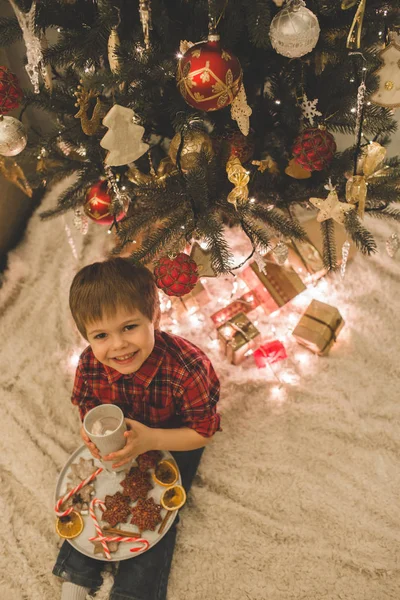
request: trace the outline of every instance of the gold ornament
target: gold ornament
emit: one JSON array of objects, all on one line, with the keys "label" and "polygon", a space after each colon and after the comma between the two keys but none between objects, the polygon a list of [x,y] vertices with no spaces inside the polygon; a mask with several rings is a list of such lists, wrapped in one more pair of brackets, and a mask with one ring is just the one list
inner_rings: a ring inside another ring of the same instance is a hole
[{"label": "gold ornament", "polygon": [[28,182],[22,169],[15,160],[0,156],[0,173],[9,181],[13,184],[17,186],[21,191],[29,197],[32,197],[32,190]]},{"label": "gold ornament", "polygon": [[346,184],[346,198],[347,202],[354,205],[358,204],[358,214],[361,219],[364,215],[368,181],[374,178],[384,176],[388,172],[386,168],[377,170],[377,168],[382,162],[386,155],[386,149],[376,142],[371,142],[366,148],[361,158],[358,162],[357,168],[358,174],[354,175],[346,174],[348,180]]},{"label": "gold ornament", "polygon": [[291,177],[297,179],[307,179],[311,177],[311,172],[305,169],[293,158],[289,161],[288,165],[285,170],[285,173]]},{"label": "gold ornament", "polygon": [[[104,106],[99,97],[99,92],[92,90],[85,90],[82,85],[79,85],[75,95],[78,99],[74,106],[79,106],[79,110],[73,117],[81,119],[81,126],[84,133],[89,136],[95,135],[100,127],[102,119],[104,115]],[[96,103],[91,118],[88,117],[88,112],[90,108],[90,100],[96,98]]]},{"label": "gold ornament", "polygon": [[249,173],[242,165],[238,157],[231,156],[226,165],[226,171],[230,182],[234,184],[234,189],[229,194],[227,200],[237,208],[237,203],[242,204],[246,203],[248,199],[248,189],[247,185],[250,178]]},{"label": "gold ornament", "polygon": [[120,46],[120,42],[116,26],[111,29],[108,41],[108,59],[111,72],[114,74],[118,73],[120,69],[120,63],[117,54],[118,50]]},{"label": "gold ornament", "polygon": [[[183,145],[180,156],[180,164],[182,171],[186,172],[194,168],[198,165],[200,152],[204,152],[211,158],[213,155],[213,148],[210,136],[205,132],[192,130],[185,133],[184,132]],[[177,156],[181,141],[181,134],[177,133],[172,139],[169,147],[168,154],[174,165],[177,165]]]},{"label": "gold ornament", "polygon": [[310,198],[310,203],[320,210],[317,216],[317,222],[322,222],[329,219],[333,219],[340,224],[344,224],[346,214],[355,208],[354,205],[347,204],[339,201],[337,193],[335,190],[331,190],[327,198],[326,199],[318,198]]},{"label": "gold ornament", "polygon": [[185,40],[181,40],[180,45],[180,52],[182,55],[186,53],[194,44],[193,42]]},{"label": "gold ornament", "polygon": [[[360,48],[361,42],[361,38],[362,26],[365,12],[366,4],[366,0],[360,0],[359,5],[355,14],[347,39],[346,46],[348,49],[355,50]],[[341,9],[346,10],[352,7],[357,3],[353,0],[343,0],[341,5]]]},{"label": "gold ornament", "polygon": [[258,166],[258,170],[262,173],[266,172],[264,171],[269,171],[272,175],[276,175],[279,174],[279,170],[278,166],[276,162],[272,157],[268,155],[267,157],[259,161],[257,160],[252,161],[252,165]]},{"label": "gold ornament", "polygon": [[149,50],[150,44],[150,33],[149,33],[152,28],[151,15],[151,11],[150,0],[139,0],[139,13],[143,31],[145,47]]}]

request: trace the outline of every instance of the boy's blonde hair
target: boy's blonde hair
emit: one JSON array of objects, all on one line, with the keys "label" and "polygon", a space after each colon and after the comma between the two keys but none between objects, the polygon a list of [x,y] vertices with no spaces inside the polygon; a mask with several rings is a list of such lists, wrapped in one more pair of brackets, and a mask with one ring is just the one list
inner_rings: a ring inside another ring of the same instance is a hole
[{"label": "boy's blonde hair", "polygon": [[99,320],[105,316],[114,316],[119,308],[138,310],[158,327],[160,312],[158,291],[153,274],[146,267],[135,264],[129,259],[117,257],[101,262],[96,262],[81,269],[75,276],[71,285],[69,299],[70,309],[78,329],[84,338],[87,339],[86,329],[89,324]]}]

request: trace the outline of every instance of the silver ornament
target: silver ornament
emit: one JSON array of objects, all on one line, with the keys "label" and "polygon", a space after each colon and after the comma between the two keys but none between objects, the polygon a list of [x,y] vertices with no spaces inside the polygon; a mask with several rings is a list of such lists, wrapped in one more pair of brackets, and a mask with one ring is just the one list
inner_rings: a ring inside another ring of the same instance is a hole
[{"label": "silver ornament", "polygon": [[282,242],[278,242],[276,246],[274,247],[272,252],[276,260],[279,265],[283,265],[284,264],[288,257],[288,253],[289,253],[287,245]]},{"label": "silver ornament", "polygon": [[393,233],[386,241],[386,248],[388,255],[392,258],[394,258],[396,254],[400,247],[400,238],[398,234],[397,233]]},{"label": "silver ornament", "polygon": [[26,147],[27,141],[27,133],[23,124],[17,119],[13,117],[5,116],[0,115],[0,154],[4,156],[14,156],[19,154]]},{"label": "silver ornament", "polygon": [[298,58],[310,52],[315,46],[319,37],[320,29],[317,17],[310,10],[306,8],[304,0],[291,0],[274,18],[271,23],[269,34],[273,48],[281,55],[291,58]]},{"label": "silver ornament", "polygon": [[80,209],[75,209],[74,214],[73,223],[75,227],[82,235],[86,235],[88,231],[88,218],[84,215]]}]

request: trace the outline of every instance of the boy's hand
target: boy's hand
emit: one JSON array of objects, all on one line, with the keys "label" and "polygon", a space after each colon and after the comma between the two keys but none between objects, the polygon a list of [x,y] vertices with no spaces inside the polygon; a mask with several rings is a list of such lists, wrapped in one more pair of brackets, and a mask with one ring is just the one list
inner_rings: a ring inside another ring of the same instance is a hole
[{"label": "boy's hand", "polygon": [[80,431],[80,433],[82,438],[85,444],[89,450],[93,457],[98,458],[96,459],[101,459],[101,457],[99,451],[95,445],[90,439],[87,435],[83,426],[83,424]]},{"label": "boy's hand", "polygon": [[128,429],[124,434],[126,441],[124,448],[118,451],[102,457],[105,460],[110,461],[108,460],[116,461],[112,466],[116,468],[128,463],[129,462],[140,454],[155,449],[155,439],[156,433],[154,429],[148,427],[137,421],[126,418],[125,421],[127,425]]}]

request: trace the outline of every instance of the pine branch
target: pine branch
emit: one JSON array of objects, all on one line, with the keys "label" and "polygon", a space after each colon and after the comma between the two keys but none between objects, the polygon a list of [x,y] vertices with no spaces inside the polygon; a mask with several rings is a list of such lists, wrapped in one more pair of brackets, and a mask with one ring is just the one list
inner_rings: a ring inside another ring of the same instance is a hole
[{"label": "pine branch", "polygon": [[377,209],[375,210],[367,210],[366,215],[381,219],[391,220],[393,221],[400,222],[400,211],[396,210],[392,208],[389,207],[382,210]]},{"label": "pine branch", "polygon": [[251,204],[251,213],[259,219],[268,225],[272,229],[285,237],[300,240],[304,239],[306,235],[305,231],[303,230],[298,222],[288,218],[277,210],[269,210],[259,203]]},{"label": "pine branch", "polygon": [[182,234],[181,226],[184,225],[185,219],[185,215],[175,215],[166,221],[162,226],[157,228],[157,230],[149,234],[146,240],[142,244],[140,248],[131,254],[131,258],[135,261],[143,262],[145,264],[149,263],[157,257],[163,251],[164,247],[171,243],[174,238],[179,239]]},{"label": "pine branch", "polygon": [[349,211],[345,217],[345,226],[346,230],[351,237],[357,247],[363,254],[367,254],[369,255],[377,251],[377,245],[371,233],[363,227],[354,211]]},{"label": "pine branch", "polygon": [[0,17],[0,47],[6,47],[12,44],[22,38],[22,32],[19,25],[18,20],[14,17]]},{"label": "pine branch", "polygon": [[332,219],[328,219],[321,223],[321,230],[323,241],[323,259],[324,267],[328,270],[334,271],[338,268],[337,259],[336,243],[335,238],[334,227],[334,223]]}]

